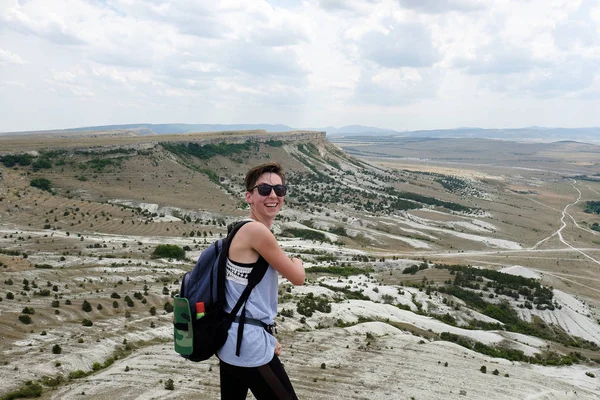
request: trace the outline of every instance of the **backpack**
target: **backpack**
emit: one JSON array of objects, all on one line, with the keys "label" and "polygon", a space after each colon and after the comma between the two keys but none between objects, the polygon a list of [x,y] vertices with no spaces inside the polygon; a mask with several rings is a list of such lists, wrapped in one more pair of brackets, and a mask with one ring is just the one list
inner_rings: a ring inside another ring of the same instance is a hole
[{"label": "backpack", "polygon": [[[248,284],[230,313],[224,311],[225,303],[225,286],[226,264],[231,241],[240,228],[252,220],[245,220],[229,226],[227,237],[218,240],[213,243],[201,253],[197,262],[192,270],[184,274],[179,292],[174,298],[174,343],[175,351],[188,360],[196,362],[208,359],[222,347],[227,339],[229,329],[233,321],[239,322],[236,355],[240,352],[244,323],[262,326],[266,329],[270,327],[260,321],[245,317],[245,303],[254,287],[261,281],[268,268],[268,263],[260,256],[256,266],[252,270],[248,277]],[[236,317],[243,304],[241,316]]]}]

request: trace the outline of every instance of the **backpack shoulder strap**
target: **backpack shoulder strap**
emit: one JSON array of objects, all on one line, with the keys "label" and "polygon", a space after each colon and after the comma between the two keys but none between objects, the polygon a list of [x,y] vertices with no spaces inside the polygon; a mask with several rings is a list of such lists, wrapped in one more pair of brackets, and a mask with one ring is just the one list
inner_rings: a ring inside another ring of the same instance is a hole
[{"label": "backpack shoulder strap", "polygon": [[251,292],[254,288],[262,279],[266,273],[269,266],[265,259],[260,256],[259,255],[259,259],[254,267],[248,277],[248,283],[246,287],[230,313],[230,318],[233,322],[233,320],[239,311],[242,306],[248,298]]},{"label": "backpack shoulder strap", "polygon": [[253,220],[247,219],[229,225],[227,229],[228,229],[227,237],[218,241],[221,245],[220,251],[217,246],[217,251],[219,251],[219,256],[217,272],[217,303],[223,306],[225,303],[225,288],[226,266],[227,259],[231,242],[234,237],[242,226]]},{"label": "backpack shoulder strap", "polygon": [[239,356],[241,347],[244,327],[246,320],[246,308],[245,304],[255,286],[262,280],[269,266],[266,260],[260,255],[259,259],[254,267],[248,277],[248,283],[230,314],[228,319],[232,322],[236,317],[239,310],[243,306],[238,323],[238,327],[236,349],[236,356]]}]

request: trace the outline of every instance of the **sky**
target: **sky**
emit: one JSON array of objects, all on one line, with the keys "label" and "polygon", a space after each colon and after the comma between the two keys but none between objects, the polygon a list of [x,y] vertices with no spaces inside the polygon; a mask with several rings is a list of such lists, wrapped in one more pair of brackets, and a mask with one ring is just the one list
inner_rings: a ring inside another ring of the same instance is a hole
[{"label": "sky", "polygon": [[168,0],[0,0],[0,132],[65,128],[128,123],[284,124],[296,128],[316,128],[357,124],[399,130],[437,129],[462,127],[511,128],[532,126],[561,127],[600,127],[600,2],[595,0]]}]

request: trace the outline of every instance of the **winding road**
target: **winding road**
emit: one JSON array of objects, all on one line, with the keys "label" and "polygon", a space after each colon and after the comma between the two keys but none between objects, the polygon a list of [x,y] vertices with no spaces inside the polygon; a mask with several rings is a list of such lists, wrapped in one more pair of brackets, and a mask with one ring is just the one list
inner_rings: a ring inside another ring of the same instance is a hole
[{"label": "winding road", "polygon": [[[576,185],[577,181],[575,179],[571,185],[578,193],[577,199],[572,203],[566,205],[561,212],[561,226],[551,235],[541,240],[531,247],[530,250],[535,250],[542,244],[553,237],[558,236],[559,240],[566,246],[579,253],[596,264],[600,265],[600,261],[594,258],[583,251],[567,242],[564,238],[562,234],[563,229],[567,226],[566,218],[569,217],[577,228],[598,236],[598,232],[582,227],[578,224],[571,214],[568,213],[568,209],[581,201],[582,193]],[[598,192],[588,187],[592,192],[598,193]]]}]

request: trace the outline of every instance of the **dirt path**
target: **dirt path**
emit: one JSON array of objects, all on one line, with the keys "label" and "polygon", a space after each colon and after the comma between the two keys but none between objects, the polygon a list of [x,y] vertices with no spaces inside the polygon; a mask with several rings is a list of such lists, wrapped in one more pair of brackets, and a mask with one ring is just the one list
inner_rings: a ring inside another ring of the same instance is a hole
[{"label": "dirt path", "polygon": [[[600,261],[591,256],[580,249],[572,245],[564,239],[562,232],[567,225],[566,218],[570,218],[575,226],[579,229],[581,229],[589,233],[596,234],[596,232],[580,226],[576,221],[571,214],[568,213],[568,209],[581,201],[582,193],[576,186],[577,181],[574,180],[571,185],[578,193],[577,199],[573,202],[568,204],[562,209],[560,223],[561,221],[561,226],[553,233],[549,236],[541,240],[531,247],[530,250],[536,250],[540,245],[557,235],[561,243],[584,256],[594,263],[600,265]],[[537,201],[531,200],[541,205],[549,207]],[[550,207],[548,208],[555,209]]]}]

